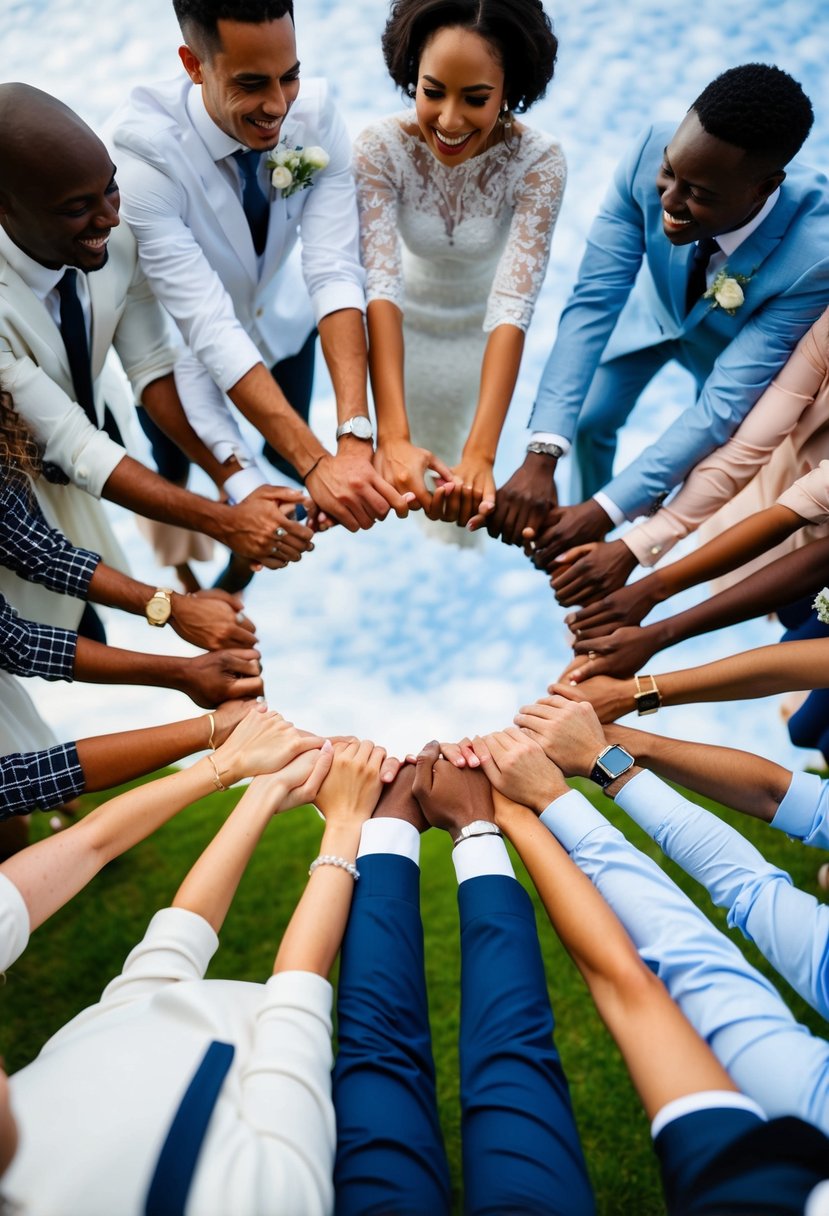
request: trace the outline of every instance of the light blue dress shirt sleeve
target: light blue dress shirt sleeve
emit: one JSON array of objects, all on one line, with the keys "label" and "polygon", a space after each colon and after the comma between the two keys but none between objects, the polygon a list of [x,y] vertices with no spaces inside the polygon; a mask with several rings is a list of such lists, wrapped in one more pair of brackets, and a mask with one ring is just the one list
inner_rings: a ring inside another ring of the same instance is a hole
[{"label": "light blue dress shirt sleeve", "polygon": [[812,847],[829,849],[829,781],[823,780],[815,774],[795,770],[789,788],[771,822],[771,826]]},{"label": "light blue dress shirt sleeve", "polygon": [[653,838],[666,854],[706,888],[715,904],[728,910],[728,923],[756,943],[761,952],[794,989],[823,1016],[829,1015],[829,906],[819,903],[813,896],[794,887],[790,875],[766,860],[740,833],[708,811],[686,799],[650,772],[641,772],[623,787],[616,800],[618,805]]},{"label": "light blue dress shirt sleeve", "polygon": [[[829,1044],[796,1022],[777,991],[743,956],[732,941],[720,932],[651,859],[634,847],[579,792],[571,791],[549,806],[541,818],[591,880],[620,919],[646,964],[657,974],[692,1025],[705,1040],[741,1090],[758,1103],[770,1118],[792,1113],[829,1131]],[[640,780],[637,776],[624,789]]]}]

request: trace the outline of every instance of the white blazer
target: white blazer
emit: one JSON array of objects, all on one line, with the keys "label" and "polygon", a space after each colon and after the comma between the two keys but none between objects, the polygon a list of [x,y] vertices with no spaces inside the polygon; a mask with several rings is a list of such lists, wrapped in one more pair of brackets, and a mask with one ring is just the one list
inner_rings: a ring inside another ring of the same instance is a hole
[{"label": "white blazer", "polygon": [[[40,479],[35,489],[47,520],[66,534],[73,543],[100,553],[106,562],[126,570],[126,561],[98,501],[104,485],[126,451],[93,425],[75,400],[71,374],[62,335],[47,308],[0,253],[0,384],[12,394],[16,408],[43,447],[45,461],[58,465],[71,480],[68,486],[54,486]],[[113,346],[138,398],[149,383],[171,372],[176,357],[167,337],[166,319],[139,267],[135,241],[126,223],[111,232],[107,265],[88,276],[91,316],[91,363],[98,423],[104,419],[105,363]],[[26,582],[4,568],[0,572],[0,590],[24,617],[74,629],[84,604]],[[124,437],[133,427],[132,404],[117,393],[105,397]]]},{"label": "white blazer", "polygon": [[[221,461],[239,447],[239,433],[224,394],[258,362],[274,363],[298,351],[317,321],[343,307],[364,310],[364,275],[359,258],[359,231],[348,134],[322,80],[306,80],[284,124],[280,143],[291,147],[322,146],[331,158],[327,167],[315,175],[311,187],[286,197],[270,185],[270,213],[266,249],[258,258],[243,209],[237,173],[224,162],[240,144],[220,130],[205,113],[199,90],[185,77],[135,90],[107,125],[122,195],[122,209],[138,240],[141,264],[155,292],[181,330],[190,352],[177,367],[176,376],[184,407],[195,430]],[[301,237],[301,280],[291,254]]]}]

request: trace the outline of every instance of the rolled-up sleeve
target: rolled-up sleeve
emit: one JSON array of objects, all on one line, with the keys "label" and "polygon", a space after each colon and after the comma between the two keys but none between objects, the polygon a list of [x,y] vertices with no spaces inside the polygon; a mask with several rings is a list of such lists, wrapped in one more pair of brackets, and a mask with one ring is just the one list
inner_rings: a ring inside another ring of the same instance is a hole
[{"label": "rolled-up sleeve", "polygon": [[37,809],[46,810],[63,804],[83,792],[85,780],[75,743],[67,743],[36,752],[8,754],[0,757],[0,820]]},{"label": "rolled-up sleeve", "polygon": [[78,634],[72,631],[47,625],[43,625],[20,618],[13,608],[0,595],[0,667],[14,674],[25,677],[38,676],[50,681],[61,680],[71,681],[73,677]]},{"label": "rolled-up sleeve", "polygon": [[809,846],[829,849],[829,783],[814,774],[796,771],[792,775],[791,783],[771,822],[772,827],[783,832]]}]

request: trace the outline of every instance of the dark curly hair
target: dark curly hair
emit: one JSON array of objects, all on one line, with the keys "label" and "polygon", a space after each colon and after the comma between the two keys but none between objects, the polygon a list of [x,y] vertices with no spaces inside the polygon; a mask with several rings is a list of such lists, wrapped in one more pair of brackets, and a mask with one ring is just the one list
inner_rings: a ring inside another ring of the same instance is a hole
[{"label": "dark curly hair", "polygon": [[506,99],[510,110],[519,113],[524,112],[544,94],[554,72],[558,42],[540,0],[394,0],[382,38],[382,47],[386,65],[393,80],[410,98],[415,96],[422,50],[429,37],[441,28],[460,27],[476,33],[492,45],[504,70]]},{"label": "dark curly hair", "polygon": [[814,117],[812,105],[799,83],[790,75],[776,66],[758,63],[751,63],[727,69],[704,89],[691,107],[707,133],[744,150],[755,158],[781,168],[797,154],[810,131]]},{"label": "dark curly hair", "polygon": [[288,14],[293,21],[293,0],[173,0],[173,7],[183,35],[187,39],[195,38],[199,42],[203,53],[211,55],[221,48],[221,41],[218,30],[218,20],[229,20],[247,23],[258,24],[280,19]]},{"label": "dark curly hair", "polygon": [[19,479],[25,475],[36,479],[42,471],[41,449],[15,409],[12,397],[8,392],[0,389],[0,478],[5,479],[13,477]]}]

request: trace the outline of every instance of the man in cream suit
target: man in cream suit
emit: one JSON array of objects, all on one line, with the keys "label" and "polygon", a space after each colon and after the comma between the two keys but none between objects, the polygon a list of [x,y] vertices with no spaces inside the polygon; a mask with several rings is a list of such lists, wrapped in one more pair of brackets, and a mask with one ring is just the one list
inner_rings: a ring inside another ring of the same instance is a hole
[{"label": "man in cream suit", "polygon": [[[16,407],[45,450],[45,461],[72,481],[68,486],[38,482],[37,494],[49,522],[61,529],[74,543],[99,552],[108,563],[123,567],[124,560],[97,500],[101,495],[148,517],[206,532],[248,557],[276,567],[309,546],[312,533],[279,510],[285,498],[276,488],[265,488],[251,501],[237,508],[209,500],[174,486],[127,455],[119,436],[130,428],[127,410],[110,421],[105,414],[101,371],[111,346],[115,347],[138,399],[159,419],[179,418],[178,433],[190,433],[192,455],[198,457],[202,446],[184,424],[172,374],[174,354],[166,338],[166,321],[138,265],[134,239],[126,225],[119,226],[119,196],[114,167],[105,146],[73,112],[48,94],[21,84],[0,85],[0,150],[4,168],[0,196],[0,376]],[[18,576],[2,574],[0,589],[20,612],[42,622],[75,628],[82,603],[41,589],[35,613]],[[85,369],[74,362],[64,334],[64,282],[72,280],[86,357]],[[77,377],[85,373],[89,393],[83,407]]]},{"label": "man in cream suit", "polygon": [[[260,0],[243,6],[219,0],[174,0],[185,43],[178,52],[186,74],[167,84],[137,89],[108,125],[123,192],[125,215],[138,240],[140,262],[156,294],[177,323],[189,348],[175,370],[187,417],[218,461],[237,458],[247,468],[228,488],[236,498],[263,480],[227,405],[226,396],[296,470],[321,510],[353,531],[368,527],[391,509],[405,515],[409,502],[373,470],[373,437],[367,409],[363,277],[358,251],[358,224],[347,134],[322,81],[310,81],[300,89],[291,0]],[[339,420],[337,455],[328,453],[283,393],[269,368],[299,350],[316,322],[333,383]],[[278,147],[323,149],[328,164],[312,171],[303,188],[274,187],[265,156]],[[297,283],[289,255],[300,237],[306,293]]]},{"label": "man in cream suit", "polygon": [[[600,538],[613,526],[654,509],[699,460],[727,440],[829,300],[829,198],[825,176],[792,161],[812,125],[812,106],[797,82],[774,66],[750,63],[723,73],[700,94],[678,128],[661,123],[648,129],[623,160],[591,231],[576,286],[561,318],[557,339],[543,374],[531,420],[534,431],[525,462],[501,490],[488,530],[518,544],[525,528],[548,531],[537,540],[536,563],[549,570],[568,546]],[[635,461],[611,480],[617,432],[651,378],[670,360],[677,360],[696,379],[698,399]],[[559,511],[553,478],[558,460],[569,448],[573,435],[581,479],[573,498],[588,500]],[[730,296],[718,291],[728,279]]]}]

